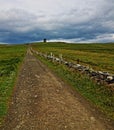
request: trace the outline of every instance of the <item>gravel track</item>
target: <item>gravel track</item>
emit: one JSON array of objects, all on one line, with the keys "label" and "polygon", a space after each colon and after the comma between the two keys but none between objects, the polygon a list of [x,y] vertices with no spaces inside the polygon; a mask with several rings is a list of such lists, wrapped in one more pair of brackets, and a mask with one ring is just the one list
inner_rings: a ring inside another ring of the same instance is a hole
[{"label": "gravel track", "polygon": [[83,97],[81,97],[79,93],[73,90],[74,89],[65,83],[60,79],[53,74],[48,68],[32,55],[32,54],[29,49],[28,51],[18,77],[18,80],[15,87],[8,114],[5,120],[5,122],[1,130],[114,130],[114,128],[108,121],[104,119],[104,116],[97,111],[96,108],[92,107]]}]

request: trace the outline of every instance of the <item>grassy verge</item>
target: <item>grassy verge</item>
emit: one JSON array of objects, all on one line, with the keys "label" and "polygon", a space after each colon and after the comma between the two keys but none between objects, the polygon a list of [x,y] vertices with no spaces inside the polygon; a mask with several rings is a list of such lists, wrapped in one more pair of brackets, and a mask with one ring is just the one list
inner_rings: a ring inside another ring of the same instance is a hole
[{"label": "grassy verge", "polygon": [[8,103],[12,93],[14,85],[17,75],[19,67],[22,62],[26,52],[26,49],[27,47],[23,45],[23,46],[16,45],[14,46],[7,46],[4,45],[0,46],[0,125],[2,124],[3,120],[4,117],[6,116],[8,108]]},{"label": "grassy verge", "polygon": [[52,63],[52,62],[41,57],[37,56],[38,58],[39,59],[51,69],[60,77],[64,80],[65,80],[70,84],[79,92],[86,98],[92,102],[105,113],[106,113],[109,118],[114,119],[114,94],[111,90],[104,86],[98,85],[91,80],[90,78],[85,75],[83,75],[78,72],[74,72],[68,68],[66,66],[54,63]]}]

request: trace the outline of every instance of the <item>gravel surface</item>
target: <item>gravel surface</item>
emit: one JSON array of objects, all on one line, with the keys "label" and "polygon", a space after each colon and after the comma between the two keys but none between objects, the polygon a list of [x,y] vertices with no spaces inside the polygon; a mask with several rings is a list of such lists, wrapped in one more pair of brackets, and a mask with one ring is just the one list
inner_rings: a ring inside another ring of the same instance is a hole
[{"label": "gravel surface", "polygon": [[74,89],[65,83],[51,72],[48,68],[32,55],[32,54],[29,49],[28,51],[25,60],[19,74],[18,79],[18,80],[15,87],[13,96],[10,105],[9,111],[4,124],[1,130],[114,130],[114,128],[107,119],[106,121],[104,117],[104,116],[97,111],[96,108],[92,107],[83,97],[81,97],[79,93],[73,90]]}]

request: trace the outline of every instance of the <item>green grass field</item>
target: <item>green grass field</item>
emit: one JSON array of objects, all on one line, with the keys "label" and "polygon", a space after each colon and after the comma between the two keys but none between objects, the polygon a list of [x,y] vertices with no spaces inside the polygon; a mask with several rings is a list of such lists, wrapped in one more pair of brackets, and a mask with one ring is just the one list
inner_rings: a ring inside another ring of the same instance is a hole
[{"label": "green grass field", "polygon": [[51,52],[56,55],[58,56],[58,54],[62,54],[64,59],[67,59],[69,61],[76,62],[78,58],[82,62],[80,63],[89,66],[90,66],[94,69],[103,71],[107,71],[111,73],[114,73],[114,44],[73,44],[57,43],[37,43],[39,44],[34,44],[33,48],[37,50],[45,53],[49,53]]},{"label": "green grass field", "polygon": [[3,118],[7,113],[9,99],[10,99],[13,89],[16,78],[18,72],[19,66],[22,62],[25,55],[25,54],[27,47],[24,45],[0,45],[0,123],[2,123]]},{"label": "green grass field", "polygon": [[[52,53],[57,56],[60,54],[63,54],[63,57],[68,61],[77,62],[75,61],[79,58],[81,60],[81,64],[83,64],[91,67],[97,70],[103,70],[111,73],[114,74],[114,44],[74,44],[54,43],[38,43],[36,44],[32,44],[32,48],[40,52],[50,54],[50,52],[54,52]],[[82,95],[94,104],[110,118],[114,119],[114,92],[111,91],[108,87],[101,85],[96,84],[95,82],[91,80],[88,76],[80,74],[79,72],[75,72],[66,67],[66,66],[55,63],[53,63],[50,61],[43,58],[44,57],[37,56],[43,63],[47,64],[47,66],[53,70],[57,75],[70,84]]]}]

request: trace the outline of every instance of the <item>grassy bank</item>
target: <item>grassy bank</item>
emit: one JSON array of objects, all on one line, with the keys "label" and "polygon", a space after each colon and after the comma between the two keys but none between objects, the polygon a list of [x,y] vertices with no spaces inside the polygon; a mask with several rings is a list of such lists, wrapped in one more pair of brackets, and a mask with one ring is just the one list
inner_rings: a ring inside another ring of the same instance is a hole
[{"label": "grassy bank", "polygon": [[[44,63],[57,74],[57,75],[70,84],[79,92],[86,98],[92,102],[105,113],[111,118],[114,119],[114,109],[113,111],[114,105],[114,92],[113,92],[107,87],[99,85],[94,82],[88,77],[85,75],[80,74],[80,73],[75,71],[75,72],[63,65],[57,64],[38,56],[39,59]],[[69,49],[65,46],[70,46],[70,49],[72,45],[68,45],[60,44],[59,45],[53,44],[52,46],[52,43],[44,46],[44,44],[40,45],[42,44],[37,45],[33,45],[33,48],[37,50],[45,53],[49,53],[53,51],[53,53],[56,55],[58,55],[58,52],[62,52],[63,55],[63,52],[61,48]],[[90,47],[90,53],[88,48],[88,53],[91,55],[92,52],[93,54],[92,47]],[[52,48],[56,48],[56,47],[60,49],[61,50],[57,51],[57,48],[55,52],[52,50],[55,50]],[[98,52],[99,60],[100,60],[99,52]],[[85,45],[82,45],[82,47],[83,49]],[[75,48],[73,46],[72,48],[76,50]],[[114,64],[113,61],[111,61],[113,65]],[[78,47],[79,45],[74,45]],[[108,50],[106,54],[108,55]],[[98,69],[101,69],[99,66]],[[68,56],[69,54],[68,52],[68,54],[66,53]],[[69,58],[72,57],[71,55]],[[108,69],[106,68],[105,68],[106,70]],[[93,59],[94,61],[94,56]],[[107,63],[109,60],[108,58],[108,60]],[[105,44],[104,46],[106,46]],[[95,48],[95,45],[94,46]]]},{"label": "grassy bank", "polygon": [[9,46],[7,45],[0,45],[0,124],[2,123],[3,119],[7,113],[8,107],[8,102],[11,96],[14,85],[18,71],[19,67],[22,62],[26,52],[26,49],[27,47],[23,45],[13,45],[15,46],[11,45]]}]

